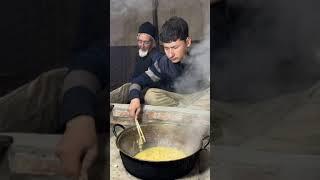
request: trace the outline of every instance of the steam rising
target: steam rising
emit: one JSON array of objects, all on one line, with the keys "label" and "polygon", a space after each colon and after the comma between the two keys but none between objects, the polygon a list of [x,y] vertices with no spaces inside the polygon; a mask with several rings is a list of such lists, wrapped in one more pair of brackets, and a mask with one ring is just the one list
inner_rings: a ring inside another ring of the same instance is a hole
[{"label": "steam rising", "polygon": [[319,57],[316,55],[320,45],[320,25],[316,22],[320,22],[320,1],[302,1],[276,0],[228,0],[230,14],[227,20],[229,24],[221,31],[228,31],[229,35],[224,47],[216,50],[213,55],[215,70],[215,99],[224,100],[237,100],[256,101],[286,93],[307,88],[313,83],[315,79],[319,79]]},{"label": "steam rising", "polygon": [[175,83],[175,89],[179,92],[191,93],[204,88],[208,88],[209,87],[210,79],[210,34],[209,34],[205,36],[204,40],[200,42],[200,43],[193,46],[190,51],[190,56],[186,59],[182,61],[187,65],[187,69],[183,76],[177,79]]}]

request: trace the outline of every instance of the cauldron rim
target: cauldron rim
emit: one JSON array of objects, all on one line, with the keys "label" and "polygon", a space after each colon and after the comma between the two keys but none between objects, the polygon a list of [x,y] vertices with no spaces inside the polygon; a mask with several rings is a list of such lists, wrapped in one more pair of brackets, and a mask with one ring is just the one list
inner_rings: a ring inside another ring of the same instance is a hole
[{"label": "cauldron rim", "polygon": [[[136,128],[137,127],[133,125],[133,126],[128,127],[123,130],[117,137],[115,134],[116,138],[116,146],[120,152],[124,154],[129,157],[139,161],[146,162],[173,162],[179,160],[180,160],[191,157],[192,156],[198,152],[202,149],[203,141],[199,142],[198,147],[192,153],[188,153],[188,155],[182,158],[172,160],[164,161],[154,161],[142,160],[134,157],[127,153],[120,147],[119,146],[119,142],[122,137],[126,132],[130,131],[134,131]],[[140,125],[141,127],[145,126],[154,125],[171,125],[183,127],[191,127],[190,125],[180,124],[182,123],[170,122],[147,122],[145,123],[141,123]]]}]

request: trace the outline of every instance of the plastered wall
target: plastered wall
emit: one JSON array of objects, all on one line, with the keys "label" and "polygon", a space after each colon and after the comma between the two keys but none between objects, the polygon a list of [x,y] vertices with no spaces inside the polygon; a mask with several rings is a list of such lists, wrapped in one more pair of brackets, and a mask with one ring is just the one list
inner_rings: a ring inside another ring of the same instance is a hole
[{"label": "plastered wall", "polygon": [[[110,23],[110,46],[131,46],[136,44],[136,34],[138,30],[139,25],[145,21],[153,22],[153,0],[123,0],[120,2],[116,0],[112,0],[110,3],[111,12]],[[184,18],[188,22],[189,26],[189,32],[191,37],[195,40],[202,40],[205,36],[205,31],[209,24],[210,8],[210,1],[208,0],[163,0],[159,0],[158,11],[158,19],[159,31],[161,27],[165,20],[172,16],[179,16]]]}]

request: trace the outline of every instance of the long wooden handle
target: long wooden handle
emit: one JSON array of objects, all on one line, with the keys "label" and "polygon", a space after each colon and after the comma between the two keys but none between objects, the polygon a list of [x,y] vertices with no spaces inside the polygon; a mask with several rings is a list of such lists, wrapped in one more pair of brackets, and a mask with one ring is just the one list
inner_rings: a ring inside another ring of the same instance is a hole
[{"label": "long wooden handle", "polygon": [[139,123],[137,119],[137,115],[135,118],[136,127],[138,131],[139,137],[142,138],[143,141],[146,142],[146,140],[143,133]]}]

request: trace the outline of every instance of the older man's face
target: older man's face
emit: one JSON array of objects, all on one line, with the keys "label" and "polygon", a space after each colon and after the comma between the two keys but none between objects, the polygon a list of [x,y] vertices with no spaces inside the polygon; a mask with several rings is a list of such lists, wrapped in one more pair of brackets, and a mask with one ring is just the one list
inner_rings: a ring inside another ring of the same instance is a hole
[{"label": "older man's face", "polygon": [[151,36],[147,34],[143,33],[140,33],[139,35],[138,33],[137,40],[139,51],[139,55],[142,57],[146,55],[147,55],[147,54],[153,46],[153,41]]}]

